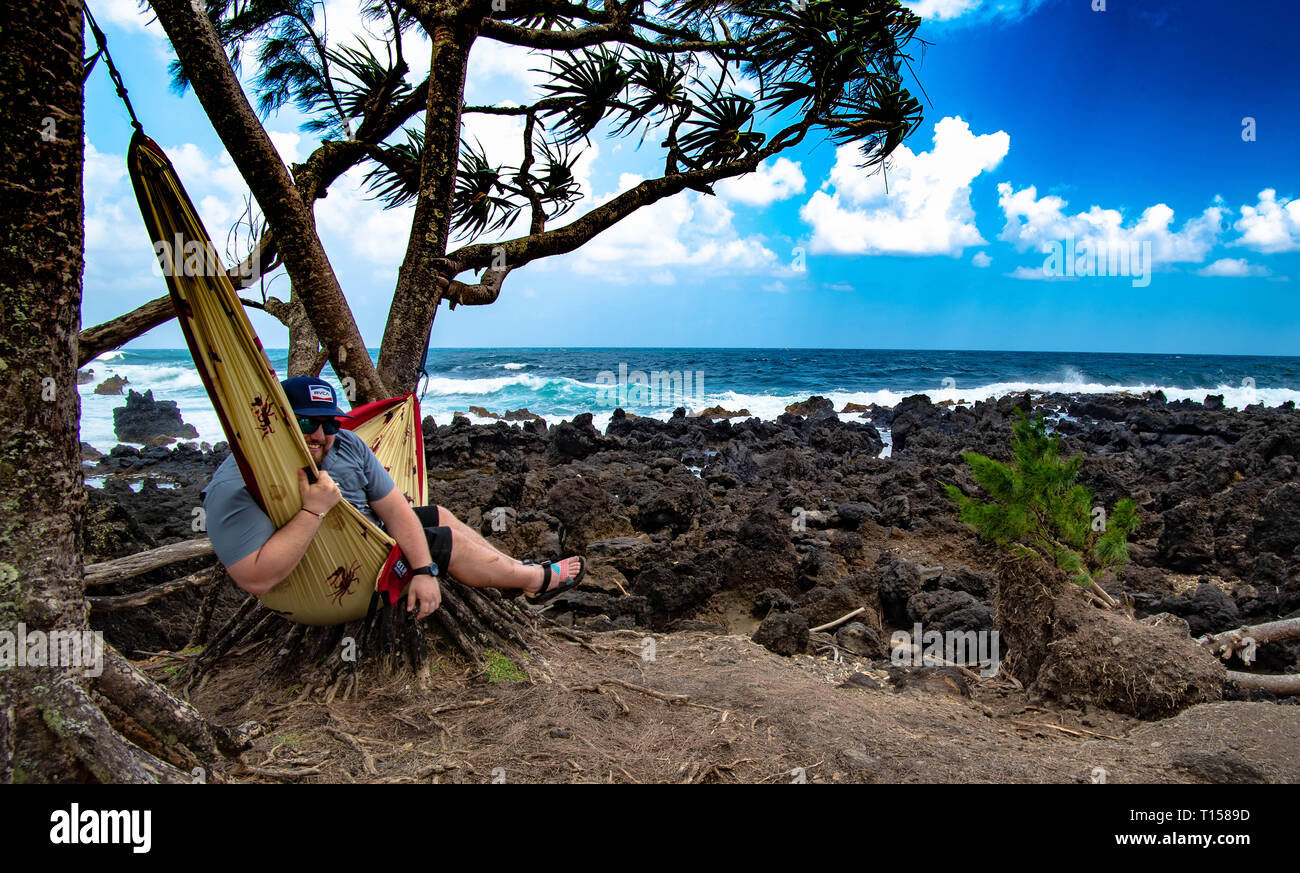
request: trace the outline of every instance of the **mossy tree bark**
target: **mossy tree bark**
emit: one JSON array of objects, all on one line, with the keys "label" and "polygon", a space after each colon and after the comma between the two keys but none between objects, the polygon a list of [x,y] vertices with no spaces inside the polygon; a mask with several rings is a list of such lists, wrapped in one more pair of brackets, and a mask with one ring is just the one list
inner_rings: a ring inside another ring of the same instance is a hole
[{"label": "mossy tree bark", "polygon": [[[0,301],[5,315],[0,345],[0,630],[14,635],[0,677],[0,781],[191,781],[190,762],[214,762],[216,752],[243,744],[239,733],[214,731],[197,713],[127,665],[115,652],[100,653],[113,675],[93,678],[93,650],[46,646],[53,632],[84,639],[87,611],[83,580],[81,520],[85,503],[79,453],[79,398],[76,377],[84,246],[82,181],[83,163],[82,4],[77,0],[22,0],[12,5],[0,37],[0,79],[6,83],[6,99],[0,102]],[[114,705],[132,708],[131,719],[156,739],[151,752],[126,739],[104,713]],[[23,666],[17,662],[16,646],[25,638]]]}]

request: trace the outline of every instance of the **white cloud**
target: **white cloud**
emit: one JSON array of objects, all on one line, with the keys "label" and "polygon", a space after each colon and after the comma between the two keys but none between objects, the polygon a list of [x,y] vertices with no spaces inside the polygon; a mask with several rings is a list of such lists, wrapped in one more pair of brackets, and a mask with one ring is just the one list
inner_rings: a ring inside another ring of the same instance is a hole
[{"label": "white cloud", "polygon": [[1270,271],[1262,266],[1249,264],[1245,259],[1222,258],[1197,271],[1197,275],[1211,277],[1264,277],[1270,275]]},{"label": "white cloud", "polygon": [[1118,210],[1093,206],[1086,212],[1067,214],[1068,202],[1054,195],[1039,197],[1035,185],[1015,191],[1009,183],[999,183],[998,188],[1000,205],[1006,217],[1006,224],[999,238],[1014,244],[1022,251],[1029,249],[1047,253],[1070,238],[1093,251],[1133,251],[1149,243],[1153,263],[1202,262],[1217,242],[1226,210],[1218,200],[1200,215],[1185,222],[1180,230],[1173,230],[1174,210],[1161,202],[1145,209],[1136,222],[1126,227],[1123,214]]},{"label": "white cloud", "polygon": [[835,163],[827,180],[800,211],[801,217],[815,228],[810,245],[813,251],[858,254],[958,255],[967,246],[985,244],[975,225],[970,199],[970,183],[980,174],[996,167],[1008,152],[1010,139],[1004,131],[983,135],[973,135],[968,124],[959,117],[947,117],[935,124],[932,151],[915,153],[905,145],[899,147],[891,158],[888,175],[878,172],[870,174],[858,167],[862,157],[856,145],[839,146]]},{"label": "white cloud", "polygon": [[198,186],[208,189],[215,188],[227,193],[243,195],[249,188],[227,152],[223,150],[215,159],[205,154],[199,146],[193,143],[185,143],[179,146],[171,146],[165,150],[176,170],[178,177],[194,199],[193,189]]},{"label": "white cloud", "polygon": [[903,4],[928,21],[943,22],[952,22],[959,19],[961,24],[986,22],[994,19],[1017,20],[1034,12],[1048,0],[903,0]]},{"label": "white cloud", "polygon": [[384,210],[378,201],[369,199],[363,184],[364,170],[355,168],[346,173],[330,187],[329,196],[317,202],[315,209],[317,224],[325,250],[332,253],[347,251],[378,268],[377,275],[389,278],[396,276],[407,249],[414,210],[412,202],[394,209]]},{"label": "white cloud", "polygon": [[550,81],[550,75],[536,70],[545,70],[551,61],[547,54],[481,37],[475,41],[471,50],[467,74],[466,103],[489,103],[495,105],[502,103],[503,88],[521,103],[530,103],[544,96],[538,85]]},{"label": "white cloud", "polygon": [[946,20],[953,19],[979,8],[981,0],[905,0],[904,4],[918,15],[925,19]]},{"label": "white cloud", "polygon": [[1048,272],[1042,267],[1035,267],[1021,266],[1006,274],[1010,278],[1025,280],[1050,281],[1075,281],[1076,277],[1069,277],[1058,275],[1054,275]]},{"label": "white cloud", "polygon": [[[683,269],[696,275],[761,271],[768,275],[782,275],[790,271],[778,263],[777,255],[766,246],[761,237],[741,237],[733,226],[733,213],[721,199],[687,191],[639,209],[600,234],[571,254],[562,259],[563,269],[586,275],[600,275],[603,279],[622,284],[644,280],[650,269],[661,279],[671,268],[674,279]],[[594,205],[599,205],[641,182],[640,176],[624,173],[615,192],[595,199]],[[556,259],[547,259],[538,263],[542,269],[557,269]]]},{"label": "white cloud", "polygon": [[292,167],[293,163],[301,162],[305,156],[301,151],[302,137],[299,133],[268,130],[268,135],[286,167]]},{"label": "white cloud", "polygon": [[[92,11],[103,28],[104,24],[113,24],[125,30],[151,34],[156,37],[165,39],[165,33],[151,10],[142,11],[137,0],[99,0]],[[87,27],[86,36],[88,40],[93,37]]]},{"label": "white cloud", "polygon": [[1242,216],[1233,226],[1242,236],[1232,244],[1243,246],[1262,253],[1274,253],[1294,251],[1300,249],[1300,199],[1277,198],[1275,189],[1267,189],[1260,192],[1257,206],[1243,205],[1241,209]]},{"label": "white cloud", "polygon": [[719,195],[727,199],[755,206],[766,206],[778,200],[783,200],[804,192],[806,181],[799,162],[793,162],[784,157],[778,157],[774,162],[766,161],[758,166],[756,172],[722,181],[716,188]]},{"label": "white cloud", "polygon": [[992,262],[992,260],[990,256],[984,252],[977,252],[972,259],[973,265],[979,268],[988,268]]}]

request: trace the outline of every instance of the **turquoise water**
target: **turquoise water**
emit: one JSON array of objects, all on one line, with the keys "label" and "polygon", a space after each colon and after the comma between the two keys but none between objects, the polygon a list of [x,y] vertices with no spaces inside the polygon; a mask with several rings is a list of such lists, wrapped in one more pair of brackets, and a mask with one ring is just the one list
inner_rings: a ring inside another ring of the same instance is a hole
[{"label": "turquoise water", "polygon": [[[554,423],[588,411],[602,430],[617,405],[635,414],[667,418],[678,405],[696,409],[717,404],[768,419],[783,413],[785,405],[817,393],[830,398],[839,409],[848,402],[894,405],[905,396],[923,392],[935,400],[972,401],[1028,390],[1086,393],[1162,391],[1172,400],[1223,393],[1227,405],[1238,408],[1258,401],[1273,407],[1288,400],[1300,402],[1300,358],[1181,355],[905,350],[719,349],[604,349],[431,349],[421,408],[441,424],[473,404],[495,413],[525,407]],[[82,439],[105,451],[117,443],[112,431],[112,409],[124,402],[121,397],[93,395],[94,385],[111,374],[123,375],[137,391],[152,389],[157,400],[177,400],[185,422],[194,424],[204,442],[225,439],[187,350],[127,349],[109,352],[92,362],[95,380],[82,386]],[[282,375],[286,371],[286,350],[269,349],[270,361]],[[329,367],[323,377],[339,385]]]}]

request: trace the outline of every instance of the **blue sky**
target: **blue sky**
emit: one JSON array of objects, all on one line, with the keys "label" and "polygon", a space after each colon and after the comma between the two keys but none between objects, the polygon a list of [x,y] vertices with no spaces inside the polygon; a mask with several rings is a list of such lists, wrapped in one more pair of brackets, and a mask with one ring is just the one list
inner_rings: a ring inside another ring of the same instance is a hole
[{"label": "blue sky", "polygon": [[[512,272],[496,305],[440,310],[432,342],[442,347],[665,346],[1013,349],[1300,355],[1300,75],[1290,43],[1300,17],[1290,0],[1261,0],[1227,11],[1219,0],[1108,0],[1102,12],[1089,0],[915,0],[927,46],[914,67],[927,95],[924,123],[892,159],[887,179],[857,171],[854,153],[813,136],[755,175],[719,186],[716,198],[688,192],[629,219],[579,251]],[[176,95],[167,86],[168,45],[131,0],[91,0],[147,131],[168,151],[219,245],[243,208],[244,186],[192,94]],[[99,323],[164,293],[122,165],[130,129],[101,66],[87,87],[87,263],[83,325]],[[409,228],[409,210],[381,211],[352,176],[345,177],[316,208],[320,233],[368,345],[378,345]],[[662,160],[658,148],[637,149],[637,140],[597,137],[579,165],[586,199],[563,223],[653,173]],[[481,40],[472,52],[469,102],[528,101],[542,60]],[[1122,276],[1060,276],[1044,270],[1056,246],[1058,265],[1068,246],[1128,262]],[[286,160],[302,160],[315,145],[288,110],[265,122]],[[514,120],[476,117],[468,125],[494,157],[518,152]],[[331,41],[346,41],[357,29],[354,1],[327,3]],[[174,322],[135,341],[138,347],[182,347]],[[259,312],[253,320],[267,347],[285,346],[284,328]],[[287,279],[278,277],[268,292],[287,296]],[[1242,140],[1246,118],[1254,119],[1254,141]]]}]

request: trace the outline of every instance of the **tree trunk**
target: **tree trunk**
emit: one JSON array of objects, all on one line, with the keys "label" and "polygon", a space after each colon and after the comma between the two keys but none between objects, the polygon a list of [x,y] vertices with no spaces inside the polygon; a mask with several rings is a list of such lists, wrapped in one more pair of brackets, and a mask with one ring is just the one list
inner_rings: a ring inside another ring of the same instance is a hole
[{"label": "tree trunk", "polygon": [[[86,686],[97,659],[108,659],[96,636],[87,639],[87,605],[82,586],[82,519],[85,502],[79,455],[79,398],[76,377],[84,246],[82,181],[83,161],[82,7],[79,0],[23,0],[11,5],[0,38],[0,79],[6,83],[6,98],[0,102],[0,296],[5,318],[0,336],[0,596],[0,630],[14,635],[14,660],[0,668],[0,781],[72,781],[189,782],[189,774],[121,736]],[[116,676],[122,694],[100,687],[111,703],[130,705],[122,696],[153,701],[153,710],[131,713],[143,726],[174,738],[179,724],[193,737],[212,737],[199,716],[153,682],[138,676]],[[178,743],[159,743],[164,758],[196,759]],[[220,734],[223,749],[240,743],[235,734]],[[52,631],[76,640],[63,647],[54,643]]]},{"label": "tree trunk", "polygon": [[295,291],[319,332],[319,337],[340,377],[354,379],[357,397],[364,402],[391,396],[370,359],[335,274],[317,234],[310,205],[305,202],[244,93],[212,25],[205,15],[197,13],[189,0],[152,0],[151,4],[189,78],[195,92],[237,168],[248,183],[275,238],[276,246]]},{"label": "tree trunk", "polygon": [[[31,629],[80,629],[86,626],[86,604],[81,589],[81,518],[85,500],[79,460],[79,397],[75,383],[84,239],[82,213],[82,8],[78,0],[24,0],[11,8],[0,36],[0,76],[8,91],[0,107],[0,305],[5,313],[0,348],[0,466],[0,629],[17,635],[20,623]],[[58,688],[76,673],[65,667],[14,667],[0,672],[0,710],[15,706],[13,777],[14,781],[78,779],[78,765],[44,723]]]},{"label": "tree trunk", "polygon": [[378,365],[381,379],[398,393],[414,390],[418,380],[418,368],[443,291],[438,280],[445,266],[439,262],[447,252],[451,228],[453,196],[460,149],[461,114],[469,54],[479,24],[476,18],[450,25],[439,25],[433,32],[424,146],[421,154],[420,185],[409,243],[399,275],[383,338]]},{"label": "tree trunk", "polygon": [[[317,361],[320,344],[316,333],[305,309],[296,295],[292,295],[286,316],[289,338],[287,376],[292,377],[305,375],[318,376],[323,365]],[[344,388],[348,388],[348,383],[344,382]]]}]

